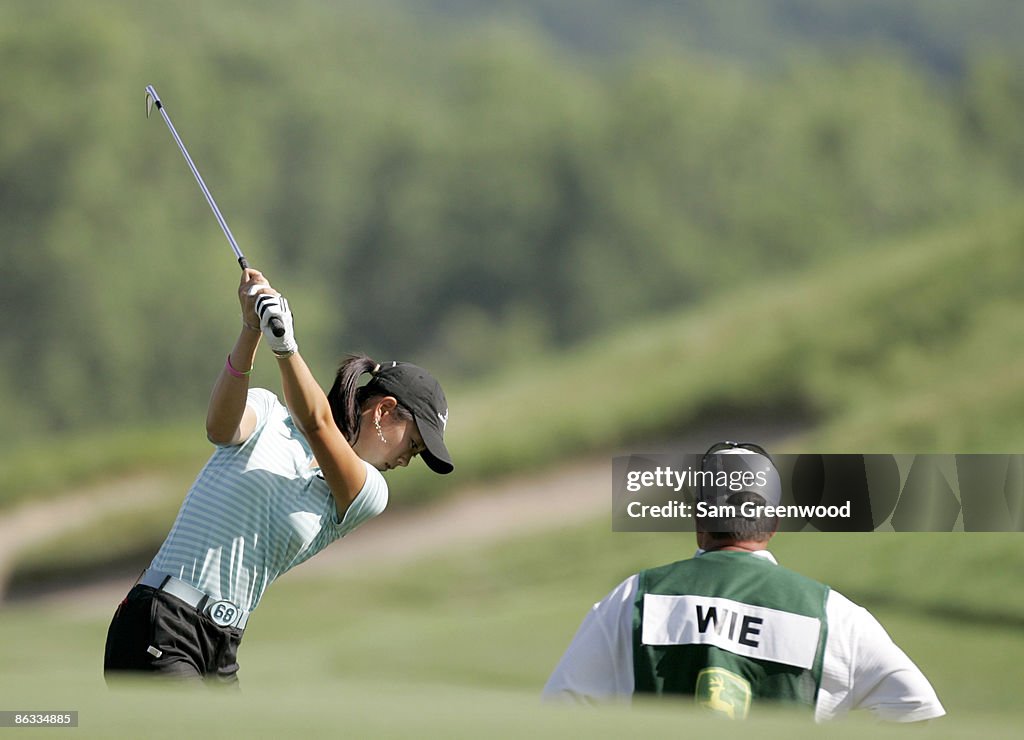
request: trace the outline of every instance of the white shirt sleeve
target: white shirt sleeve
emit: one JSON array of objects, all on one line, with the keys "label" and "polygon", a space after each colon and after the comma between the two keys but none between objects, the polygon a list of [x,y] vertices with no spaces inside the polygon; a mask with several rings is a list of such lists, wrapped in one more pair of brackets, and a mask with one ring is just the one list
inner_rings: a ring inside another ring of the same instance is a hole
[{"label": "white shirt sleeve", "polygon": [[266,389],[260,388],[250,388],[247,393],[246,405],[253,410],[256,415],[258,425],[265,422],[274,408],[282,405],[276,395],[272,392]]},{"label": "white shirt sleeve", "polygon": [[[251,435],[241,446],[249,445],[251,447],[276,408],[284,409],[276,395],[266,389],[258,388],[251,388],[247,391],[246,406],[253,411],[256,417],[256,424]],[[217,447],[232,447],[237,445],[216,444]]]},{"label": "white shirt sleeve", "polygon": [[928,680],[912,661],[892,640],[878,621],[866,610],[831,589],[826,604],[828,629],[821,683],[816,705],[815,719],[820,722],[838,717],[853,709],[867,709],[879,719],[898,722],[914,722],[943,716],[945,711]]},{"label": "white shirt sleeve", "polygon": [[388,501],[388,486],[382,474],[375,468],[363,460],[367,472],[365,481],[360,491],[348,507],[343,518],[338,522],[336,506],[334,521],[337,537],[345,536],[361,524],[378,515],[386,508]]},{"label": "white shirt sleeve", "polygon": [[633,605],[637,589],[638,575],[633,575],[614,589],[588,613],[544,687],[543,698],[547,701],[579,702],[604,701],[615,699],[630,701],[634,690],[632,635]]}]

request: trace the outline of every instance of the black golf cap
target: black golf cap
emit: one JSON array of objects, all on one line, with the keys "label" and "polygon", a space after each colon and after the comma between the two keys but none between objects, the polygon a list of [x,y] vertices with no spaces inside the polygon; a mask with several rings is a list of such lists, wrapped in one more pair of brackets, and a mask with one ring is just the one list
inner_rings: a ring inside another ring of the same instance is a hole
[{"label": "black golf cap", "polygon": [[774,506],[780,503],[782,496],[780,476],[771,458],[763,448],[749,443],[727,442],[712,445],[701,460],[701,481],[697,493],[697,500],[715,506],[715,513],[710,516],[702,517],[701,528],[709,533],[725,533],[741,531],[752,522],[767,519],[765,515],[747,516],[742,513],[742,505],[748,502],[753,504]]},{"label": "black golf cap", "polygon": [[368,383],[369,387],[394,397],[411,412],[426,449],[421,454],[428,468],[439,474],[449,474],[454,468],[451,457],[443,438],[448,418],[448,406],[445,395],[438,381],[427,370],[409,363],[393,361],[379,364],[372,373],[373,379]]},{"label": "black golf cap", "polygon": [[761,497],[767,505],[775,506],[780,503],[782,496],[780,476],[770,456],[760,447],[746,443],[723,442],[712,446],[701,460],[701,482],[697,499],[713,505],[724,505],[732,495],[741,492],[752,493]]}]

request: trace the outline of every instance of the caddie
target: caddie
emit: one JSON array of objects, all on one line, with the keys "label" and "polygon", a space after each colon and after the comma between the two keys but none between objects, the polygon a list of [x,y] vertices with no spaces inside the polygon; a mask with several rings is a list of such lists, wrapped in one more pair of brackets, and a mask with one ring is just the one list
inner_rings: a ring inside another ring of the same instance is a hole
[{"label": "caddie", "polygon": [[766,546],[778,527],[777,517],[727,516],[730,511],[740,512],[743,501],[777,506],[781,498],[780,478],[766,451],[754,445],[725,442],[713,445],[702,458],[701,471],[767,471],[763,484],[740,492],[704,485],[696,495],[720,515],[695,518],[698,549],[693,558],[643,571],[624,580],[589,612],[543,689],[546,700],[582,701],[627,700],[637,694],[693,696],[697,704],[728,719],[746,718],[767,702],[803,707],[819,722],[837,718],[852,710],[865,709],[880,719],[898,722],[926,721],[946,714],[927,679],[869,612],[829,587],[779,565]]}]

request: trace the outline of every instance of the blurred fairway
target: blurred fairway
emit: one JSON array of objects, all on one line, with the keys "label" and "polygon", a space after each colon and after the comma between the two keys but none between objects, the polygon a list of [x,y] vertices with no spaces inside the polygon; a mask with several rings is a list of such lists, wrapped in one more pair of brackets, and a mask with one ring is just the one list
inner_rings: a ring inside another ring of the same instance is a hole
[{"label": "blurred fairway", "polygon": [[[722,728],[689,708],[662,704],[594,710],[544,707],[538,693],[589,606],[636,569],[691,555],[690,535],[612,534],[604,518],[600,521],[481,549],[461,549],[405,566],[382,567],[328,577],[300,570],[277,583],[251,622],[240,655],[243,691],[239,696],[146,687],[107,692],[100,675],[102,647],[112,604],[102,609],[63,602],[58,605],[9,607],[0,612],[0,709],[79,710],[79,736],[178,737],[185,734],[273,737],[294,733],[356,737],[532,737],[669,735]],[[925,728],[926,737],[956,737],[980,731],[992,736],[1014,736],[1024,718],[1018,699],[1024,650],[1024,597],[1013,584],[1024,563],[1018,535],[937,534],[891,535],[877,533],[840,535],[782,534],[773,548],[781,562],[827,582],[871,609],[932,681],[950,716]],[[763,737],[889,735],[865,716],[815,730],[805,718],[769,713],[752,720]]]},{"label": "blurred fairway", "polygon": [[[108,694],[100,677],[102,645],[114,602],[101,608],[64,601],[58,606],[15,606],[0,610],[0,709],[80,710],[80,736],[179,737],[183,734],[277,737],[287,732],[362,737],[532,737],[668,735],[721,728],[684,708],[665,705],[566,712],[540,706],[539,691],[591,603],[637,569],[689,556],[694,548],[687,535],[613,534],[606,519],[481,549],[440,552],[433,559],[324,576],[322,570],[292,573],[276,584],[250,624],[241,653],[242,695],[168,694],[149,688]],[[825,451],[1020,451],[1023,345],[1015,264],[1024,217],[1016,208],[997,224],[881,250],[863,263],[848,259],[738,300],[715,303],[546,358],[553,371],[496,377],[463,395],[461,425],[452,442],[467,462],[464,480],[484,481],[508,469],[523,471],[585,453],[691,431],[732,408],[786,423],[794,409],[810,409],[816,422],[790,446]],[[1024,663],[1024,553],[1019,534],[899,534],[782,535],[774,548],[782,563],[830,584],[873,612],[931,680],[951,716],[924,729],[925,736],[1016,736],[1024,720],[1018,697]],[[38,556],[41,568],[63,573],[109,549],[114,532],[135,532],[140,552],[164,535],[184,484],[150,509],[102,521]],[[759,736],[788,738],[812,733],[804,718],[772,717],[757,719]],[[617,395],[622,369],[607,357],[644,357],[644,381]],[[901,731],[858,720],[818,731],[829,738]],[[573,379],[573,393],[560,394],[538,414],[536,398],[547,398],[551,376]],[[978,302],[956,277],[968,271],[988,290],[989,302]],[[406,470],[396,488],[422,498],[421,478]],[[951,324],[936,316],[935,291],[941,291]],[[25,456],[10,456],[8,470],[29,470]],[[192,463],[175,467],[177,478],[194,473]],[[774,317],[751,330],[750,315]],[[869,351],[881,345],[894,351],[876,356]],[[736,346],[745,348],[744,362],[736,363]]]}]

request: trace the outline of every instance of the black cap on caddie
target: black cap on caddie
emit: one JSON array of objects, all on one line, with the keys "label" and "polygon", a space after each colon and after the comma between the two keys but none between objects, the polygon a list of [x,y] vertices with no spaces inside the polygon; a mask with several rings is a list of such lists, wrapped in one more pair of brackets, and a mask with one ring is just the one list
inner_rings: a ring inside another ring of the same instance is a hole
[{"label": "black cap on caddie", "polygon": [[[759,506],[777,506],[782,497],[780,476],[771,458],[763,448],[751,443],[738,443],[726,441],[713,445],[704,455],[701,461],[697,501],[710,505],[713,513],[701,519],[701,529],[714,533],[748,531],[756,522],[770,519]],[[753,504],[754,508],[745,513],[743,503]]]},{"label": "black cap on caddie", "polygon": [[373,378],[367,385],[371,388],[394,397],[413,414],[414,420],[425,446],[422,456],[429,468],[438,474],[447,474],[453,471],[454,467],[443,438],[448,418],[448,407],[445,395],[438,381],[427,370],[409,363],[393,361],[380,364],[372,373]]}]

